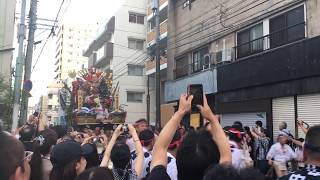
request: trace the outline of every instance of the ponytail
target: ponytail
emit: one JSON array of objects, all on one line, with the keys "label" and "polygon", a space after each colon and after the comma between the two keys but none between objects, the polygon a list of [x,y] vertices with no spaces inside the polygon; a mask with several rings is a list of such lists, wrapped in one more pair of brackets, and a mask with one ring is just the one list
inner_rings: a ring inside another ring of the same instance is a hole
[{"label": "ponytail", "polygon": [[40,133],[41,135],[33,139],[33,153],[32,158],[30,162],[31,171],[30,180],[42,180],[43,178],[44,173],[48,173],[43,171],[43,167],[42,156],[46,156],[46,155],[50,154],[51,148],[52,146],[56,144],[57,139],[57,135],[54,131],[50,129],[46,129]]},{"label": "ponytail", "polygon": [[40,149],[41,148],[40,143],[39,141],[35,140],[33,143],[33,153],[32,158],[30,162],[31,171],[30,180],[41,180],[43,176],[42,165],[42,159]]}]

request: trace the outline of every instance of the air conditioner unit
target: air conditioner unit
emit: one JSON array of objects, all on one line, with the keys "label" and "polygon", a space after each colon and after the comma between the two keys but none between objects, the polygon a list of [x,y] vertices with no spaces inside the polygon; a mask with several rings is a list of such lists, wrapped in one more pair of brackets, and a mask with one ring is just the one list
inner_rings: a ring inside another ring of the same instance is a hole
[{"label": "air conditioner unit", "polygon": [[228,48],[229,49],[225,49],[221,51],[217,52],[215,58],[216,56],[215,62],[216,64],[230,62],[232,61],[232,49]]},{"label": "air conditioner unit", "polygon": [[203,65],[202,70],[210,69],[212,61],[212,54],[210,53],[206,54],[205,53],[203,60],[203,64],[202,62]]}]

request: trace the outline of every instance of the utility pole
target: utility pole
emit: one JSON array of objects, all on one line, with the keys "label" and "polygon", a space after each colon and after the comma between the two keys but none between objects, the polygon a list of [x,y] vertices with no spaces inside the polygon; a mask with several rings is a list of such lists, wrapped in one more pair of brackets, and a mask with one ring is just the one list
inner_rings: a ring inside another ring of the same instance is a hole
[{"label": "utility pole", "polygon": [[147,119],[149,125],[150,123],[150,78],[151,77],[147,76],[147,98],[146,96],[147,100]]},{"label": "utility pole", "polygon": [[[32,61],[34,45],[34,36],[36,28],[37,12],[37,0],[31,0],[30,2],[29,21],[29,28],[28,41],[26,53],[25,65],[24,83],[26,80],[30,80],[31,76]],[[28,98],[26,94],[27,93],[22,93],[22,100],[20,114],[20,118],[21,122],[25,122],[27,118],[28,104]],[[25,89],[25,88],[26,87],[22,88]]]},{"label": "utility pole", "polygon": [[159,5],[159,0],[153,0],[153,9],[155,17],[156,27],[155,29],[156,33],[156,53],[155,51],[156,57],[156,72],[155,76],[156,82],[156,126],[157,128],[161,128],[161,112],[160,99],[161,93],[160,74],[160,24]]},{"label": "utility pole", "polygon": [[12,120],[12,128],[13,132],[17,128],[18,124],[18,120],[20,105],[21,86],[22,80],[22,75],[24,60],[24,56],[23,47],[25,36],[25,28],[26,30],[25,23],[25,16],[26,4],[26,0],[22,0],[21,3],[21,21],[19,25],[18,36],[18,41],[19,45],[18,52],[18,56],[16,60],[15,72],[14,93],[14,102]]}]

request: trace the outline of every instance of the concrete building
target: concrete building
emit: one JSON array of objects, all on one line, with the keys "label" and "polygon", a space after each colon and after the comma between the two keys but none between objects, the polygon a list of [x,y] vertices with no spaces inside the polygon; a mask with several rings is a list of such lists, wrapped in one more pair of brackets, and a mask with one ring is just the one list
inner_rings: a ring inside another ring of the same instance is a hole
[{"label": "concrete building", "polygon": [[44,95],[40,97],[38,108],[39,108],[39,112],[41,113],[42,122],[46,122],[48,126],[50,124],[51,124],[55,125],[60,124],[59,107],[60,109],[59,96],[59,91],[60,85],[59,85],[56,83],[50,83],[47,88],[47,94]]},{"label": "concrete building", "polygon": [[[147,41],[146,47],[147,47],[150,58],[146,61],[145,65],[146,73],[148,79],[149,84],[147,84],[146,92],[148,92],[148,87],[149,85],[150,103],[150,117],[151,121],[155,121],[156,117],[156,93],[155,80],[156,64],[155,57],[156,45],[155,18],[154,13],[151,6],[151,1],[148,1],[147,14],[147,36],[146,43]],[[165,104],[164,97],[164,84],[166,80],[167,72],[167,34],[168,26],[167,28],[168,8],[168,0],[159,0],[160,24],[160,56],[161,60],[160,62],[161,88],[161,114],[162,114],[161,118],[161,122],[164,122],[169,119],[173,112],[173,108],[172,104]]]},{"label": "concrete building", "polygon": [[[57,41],[56,54],[55,71],[56,73],[55,80],[62,80],[64,81],[72,78],[69,78],[69,72],[77,72],[83,68],[87,68],[88,64],[88,58],[82,55],[82,50],[88,41],[92,39],[94,31],[91,26],[83,25],[76,25],[64,24],[59,27],[57,34]],[[70,79],[68,83],[71,83]]]},{"label": "concrete building", "polygon": [[202,84],[210,104],[221,117],[222,126],[230,125],[235,121],[242,121],[245,126],[253,126],[256,120],[261,120],[275,137],[278,132],[278,126],[281,121],[287,122],[292,134],[300,137],[304,135],[299,131],[295,121],[298,117],[311,125],[320,123],[318,118],[320,114],[320,53],[318,49],[320,45],[320,4],[318,0],[277,0],[269,1],[251,0],[247,1],[237,0],[222,0],[218,2],[209,0],[193,1],[178,0],[169,2],[168,9],[168,47],[167,78],[170,80],[165,83],[165,102],[171,102],[176,101],[181,93],[185,91],[188,84]]},{"label": "concrete building", "polygon": [[13,56],[13,43],[14,35],[15,15],[15,11],[16,1],[14,0],[3,0],[1,1],[0,2],[0,75],[5,76],[3,77],[9,81],[10,81],[11,77],[11,67]]},{"label": "concrete building", "polygon": [[89,57],[89,67],[94,67],[106,72],[113,72],[113,83],[114,87],[119,82],[120,92],[120,105],[127,110],[127,122],[133,122],[140,118],[146,118],[146,91],[145,93],[146,80],[144,66],[145,62],[148,57],[147,52],[145,47],[146,43],[146,18],[147,4],[146,0],[126,0],[115,14],[108,21],[101,29],[97,36],[83,52],[84,56]]}]

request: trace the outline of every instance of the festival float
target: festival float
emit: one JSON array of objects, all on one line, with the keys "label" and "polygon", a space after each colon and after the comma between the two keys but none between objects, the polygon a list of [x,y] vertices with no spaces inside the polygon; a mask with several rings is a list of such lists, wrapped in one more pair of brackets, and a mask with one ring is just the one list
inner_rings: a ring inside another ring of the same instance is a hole
[{"label": "festival float", "polygon": [[94,68],[79,70],[76,80],[72,82],[73,123],[73,125],[85,125],[108,124],[113,124],[124,123],[127,114],[125,110],[120,107],[119,102],[119,83],[113,86],[112,81],[112,73],[107,73],[97,70]]}]

